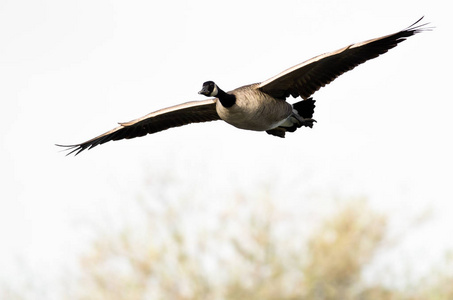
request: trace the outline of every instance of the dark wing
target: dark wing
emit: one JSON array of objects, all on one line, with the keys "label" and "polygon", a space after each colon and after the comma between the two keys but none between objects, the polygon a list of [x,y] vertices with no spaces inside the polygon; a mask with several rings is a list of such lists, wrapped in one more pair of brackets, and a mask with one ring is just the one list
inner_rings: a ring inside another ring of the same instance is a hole
[{"label": "dark wing", "polygon": [[290,95],[294,97],[299,96],[306,100],[312,94],[344,73],[369,60],[375,58],[393,48],[410,36],[431,28],[421,28],[428,24],[417,25],[423,18],[423,17],[407,28],[396,33],[370,40],[359,43],[353,44],[333,52],[322,54],[286,70],[275,76],[261,83],[258,88],[262,91],[274,97],[284,99]]},{"label": "dark wing", "polygon": [[80,144],[70,145],[58,145],[56,146],[67,147],[70,151],[68,155],[75,152],[75,156],[86,149],[90,149],[96,146],[110,141],[135,138],[165,130],[174,127],[182,126],[187,124],[219,120],[220,118],[216,111],[216,99],[209,99],[207,100],[189,102],[156,111],[149,114],[141,118],[124,123],[119,123],[120,126],[92,139]]}]

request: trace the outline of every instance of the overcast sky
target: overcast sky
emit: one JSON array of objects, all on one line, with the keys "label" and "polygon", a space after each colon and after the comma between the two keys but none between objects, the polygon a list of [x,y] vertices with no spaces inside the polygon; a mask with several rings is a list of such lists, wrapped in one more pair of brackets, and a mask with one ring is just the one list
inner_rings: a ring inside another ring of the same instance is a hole
[{"label": "overcast sky", "polygon": [[[46,274],[49,266],[59,271],[81,246],[80,232],[107,215],[121,217],[121,208],[137,196],[147,177],[174,176],[182,189],[203,190],[196,196],[226,201],[234,190],[254,192],[264,184],[270,184],[276,197],[299,199],[297,193],[322,197],[367,197],[375,207],[402,217],[403,223],[426,210],[432,211],[431,221],[413,237],[404,255],[418,259],[427,253],[435,257],[453,245],[453,194],[452,97],[450,92],[453,45],[451,41],[452,21],[443,1],[358,1],[225,1],[220,4],[212,1],[35,1],[0,1],[0,73],[1,125],[0,253],[1,277],[12,277],[19,260],[39,274]],[[75,157],[66,157],[54,144],[79,143],[113,128],[117,122],[129,121],[158,109],[191,100],[205,99],[196,94],[204,81],[214,80],[225,90],[265,80],[285,69],[312,57],[353,43],[391,33],[407,27],[423,15],[437,29],[412,37],[388,53],[349,72],[314,94],[317,103],[314,129],[303,128],[281,140],[263,133],[241,131],[222,122],[192,125],[133,140],[108,143]],[[301,203],[301,208],[316,204]]]}]

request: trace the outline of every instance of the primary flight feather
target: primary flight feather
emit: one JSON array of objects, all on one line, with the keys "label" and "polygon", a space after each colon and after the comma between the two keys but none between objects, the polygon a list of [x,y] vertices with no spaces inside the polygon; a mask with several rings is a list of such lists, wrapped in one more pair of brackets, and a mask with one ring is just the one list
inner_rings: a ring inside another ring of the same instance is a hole
[{"label": "primary flight feather", "polygon": [[[280,137],[284,137],[286,132],[293,132],[303,126],[311,127],[316,120],[312,119],[315,105],[315,101],[311,98],[312,94],[344,73],[367,61],[387,52],[409,37],[420,32],[431,29],[424,24],[419,24],[423,17],[407,28],[392,34],[350,45],[333,52],[322,54],[290,68],[263,82],[240,87],[228,92],[221,90],[218,85],[211,81],[205,82],[199,94],[214,98],[202,101],[193,101],[162,109],[130,122],[120,123],[118,127],[83,143],[71,145],[58,145],[69,149],[71,153],[79,154],[81,152],[110,141],[133,138],[188,124],[218,120],[222,120],[238,128],[259,131],[265,131],[269,134]],[[285,99],[291,95],[295,98],[300,96],[303,100],[291,105]]]}]

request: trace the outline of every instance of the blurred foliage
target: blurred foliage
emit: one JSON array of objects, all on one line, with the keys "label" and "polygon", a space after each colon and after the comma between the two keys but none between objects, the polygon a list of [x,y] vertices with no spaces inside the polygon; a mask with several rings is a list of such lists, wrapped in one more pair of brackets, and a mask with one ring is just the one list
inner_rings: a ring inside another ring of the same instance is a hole
[{"label": "blurred foliage", "polygon": [[[80,259],[80,277],[64,278],[61,288],[66,290],[63,299],[98,300],[172,299],[176,300],[207,299],[289,300],[322,299],[366,300],[377,299],[404,300],[434,300],[453,299],[453,256],[447,256],[443,265],[437,266],[426,277],[403,288],[385,286],[378,280],[364,280],[364,274],[381,249],[388,247],[386,240],[386,230],[387,218],[368,207],[364,201],[353,201],[339,206],[322,220],[301,218],[300,212],[290,215],[283,213],[273,206],[273,201],[265,194],[254,202],[239,195],[229,209],[200,213],[200,206],[189,199],[172,204],[164,201],[162,206],[149,207],[146,200],[139,201],[138,210],[141,214],[141,219],[136,212],[132,215],[138,218],[122,228],[107,228],[99,233],[85,254]],[[21,290],[4,285],[0,287],[0,299],[49,299],[44,292],[24,286]],[[384,276],[389,274],[378,274],[377,278]]]},{"label": "blurred foliage", "polygon": [[188,234],[188,225],[182,221],[185,211],[169,207],[159,217],[149,210],[140,228],[135,226],[110,235],[102,234],[93,244],[90,252],[81,259],[82,273],[74,293],[67,295],[69,299],[118,299],[179,299],[183,300],[196,299],[357,299],[405,299],[409,300],[428,299],[453,299],[453,275],[446,270],[429,277],[430,283],[402,291],[385,287],[378,283],[371,285],[364,282],[362,274],[381,246],[386,233],[386,218],[374,212],[362,202],[355,201],[342,207],[312,230],[308,238],[299,237],[297,232],[275,230],[279,217],[269,200],[264,200],[258,209],[252,209],[245,216],[234,215],[234,211],[224,214],[220,221],[220,226],[212,230],[208,228],[197,229],[195,235]]}]

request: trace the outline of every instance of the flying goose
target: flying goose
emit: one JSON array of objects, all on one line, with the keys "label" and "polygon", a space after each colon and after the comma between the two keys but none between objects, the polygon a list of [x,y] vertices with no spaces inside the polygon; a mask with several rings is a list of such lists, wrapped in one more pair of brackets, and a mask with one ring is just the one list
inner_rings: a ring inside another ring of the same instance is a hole
[{"label": "flying goose", "polygon": [[[286,132],[293,132],[303,126],[312,127],[316,121],[312,118],[316,101],[311,98],[312,94],[344,73],[367,61],[385,53],[407,38],[417,33],[430,29],[419,23],[423,17],[405,29],[392,34],[358,43],[352,44],[333,52],[322,54],[290,68],[263,82],[242,86],[226,93],[213,81],[205,81],[199,94],[209,97],[215,97],[201,101],[193,101],[162,109],[129,122],[119,123],[119,126],[101,135],[80,144],[58,146],[67,147],[70,151],[68,155],[72,153],[78,154],[82,151],[113,140],[129,139],[192,123],[222,120],[240,129],[259,131],[266,131],[268,134],[284,138]],[[295,98],[300,96],[303,100],[291,105],[286,100],[290,95]]]}]

